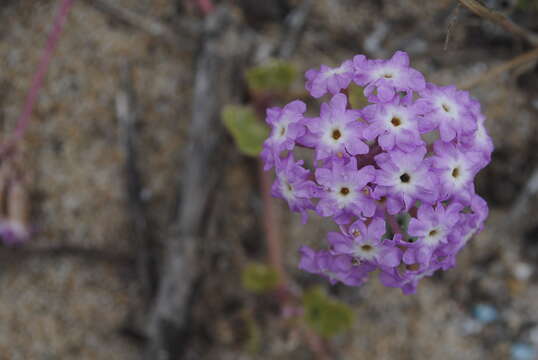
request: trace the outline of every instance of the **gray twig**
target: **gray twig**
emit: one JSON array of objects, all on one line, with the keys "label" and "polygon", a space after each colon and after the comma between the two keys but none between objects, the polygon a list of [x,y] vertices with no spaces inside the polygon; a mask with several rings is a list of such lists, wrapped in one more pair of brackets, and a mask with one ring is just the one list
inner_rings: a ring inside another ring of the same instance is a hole
[{"label": "gray twig", "polygon": [[124,155],[124,170],[130,238],[136,247],[136,257],[137,273],[141,286],[144,298],[148,301],[152,297],[154,280],[152,265],[152,259],[153,249],[146,208],[141,196],[142,192],[142,182],[137,163],[136,138],[137,106],[135,93],[132,82],[131,66],[124,64],[121,70],[121,86],[115,100],[116,110],[116,116],[118,120],[120,142]]},{"label": "gray twig", "polygon": [[493,79],[497,79],[500,75],[517,67],[530,63],[534,62],[538,60],[538,47],[537,47],[508,61],[493,67],[485,73],[472,77],[459,85],[460,89],[470,89],[478,85],[478,84],[486,82]]},{"label": "gray twig", "polygon": [[533,46],[538,46],[538,34],[532,32],[511,21],[508,17],[501,13],[490,9],[477,0],[459,0],[460,3],[478,16],[485,18],[497,24],[507,31],[523,39]]},{"label": "gray twig", "polygon": [[199,244],[205,235],[204,226],[206,222],[205,216],[210,205],[209,200],[221,175],[220,171],[222,163],[222,140],[225,134],[220,122],[220,109],[222,105],[241,90],[241,65],[246,61],[253,39],[245,29],[239,32],[237,21],[226,7],[220,7],[206,17],[202,47],[196,62],[196,74],[194,83],[193,110],[188,142],[184,152],[184,166],[181,172],[180,195],[181,200],[171,233],[165,241],[164,262],[162,268],[158,293],[150,313],[147,331],[148,342],[145,355],[148,360],[164,360],[180,358],[182,353],[193,288],[200,275]]},{"label": "gray twig", "polygon": [[461,5],[459,2],[455,7],[453,11],[448,25],[447,32],[444,45],[445,52],[448,48],[448,46],[450,39],[453,27],[455,26],[458,20],[459,14],[459,12]]}]

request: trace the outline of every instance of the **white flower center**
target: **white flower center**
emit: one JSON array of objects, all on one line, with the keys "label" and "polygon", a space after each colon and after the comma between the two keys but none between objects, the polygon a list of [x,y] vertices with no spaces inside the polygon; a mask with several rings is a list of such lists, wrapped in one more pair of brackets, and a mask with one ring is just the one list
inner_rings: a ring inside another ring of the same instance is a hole
[{"label": "white flower center", "polygon": [[335,199],[340,207],[343,208],[354,201],[356,197],[357,194],[355,190],[350,186],[346,184],[342,184],[339,186],[335,187],[333,192]]},{"label": "white flower center", "polygon": [[387,80],[393,80],[398,77],[398,73],[400,73],[394,68],[389,67],[391,66],[385,66],[381,68],[380,68],[375,72],[374,76],[379,79],[379,78],[383,78]]},{"label": "white flower center", "polygon": [[365,243],[357,244],[355,245],[353,255],[363,260],[374,260],[377,255],[379,251],[379,248],[378,248],[373,244],[367,242]]},{"label": "white flower center", "polygon": [[322,139],[323,143],[327,145],[329,148],[333,148],[335,150],[340,149],[342,145],[340,145],[346,141],[346,133],[343,129],[343,127],[337,124],[330,124],[324,129],[324,133]]},{"label": "white flower center", "polygon": [[288,178],[284,176],[280,176],[280,189],[283,196],[287,201],[292,201],[296,198],[293,187],[289,182]]},{"label": "white flower center", "polygon": [[440,243],[443,239],[444,237],[444,233],[443,229],[436,227],[438,228],[432,228],[424,238],[424,241],[425,245],[433,247]]},{"label": "white flower center", "polygon": [[457,118],[459,113],[459,109],[458,105],[449,99],[447,98],[442,97],[438,99],[437,100],[437,106],[440,112],[445,115],[451,118]]}]

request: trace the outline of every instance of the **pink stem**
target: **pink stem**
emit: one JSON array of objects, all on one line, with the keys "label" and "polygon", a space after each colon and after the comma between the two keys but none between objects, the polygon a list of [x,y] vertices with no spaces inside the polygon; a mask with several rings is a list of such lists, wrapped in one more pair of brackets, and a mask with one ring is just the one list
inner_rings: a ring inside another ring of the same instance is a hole
[{"label": "pink stem", "polygon": [[398,233],[404,236],[404,233],[398,223],[396,219],[393,215],[389,215],[388,212],[385,217],[392,229],[395,234]]},{"label": "pink stem", "polygon": [[3,156],[16,145],[17,141],[22,138],[29,125],[31,115],[45,76],[57,45],[70,9],[75,0],[62,0],[55,18],[53,26],[48,36],[47,43],[42,55],[37,69],[32,81],[31,87],[27,95],[23,109],[18,121],[12,137],[4,144],[0,148],[0,157]]},{"label": "pink stem", "polygon": [[214,6],[211,0],[197,0],[198,7],[199,7],[204,14],[204,15],[208,15],[209,14],[214,10]]},{"label": "pink stem", "polygon": [[282,248],[280,230],[275,207],[273,201],[271,194],[271,179],[269,173],[265,172],[263,168],[263,162],[259,160],[259,165],[260,183],[262,196],[263,212],[263,223],[266,239],[268,254],[268,259],[270,264],[275,270],[279,276],[280,284],[285,287],[287,284],[287,278],[282,257]]}]

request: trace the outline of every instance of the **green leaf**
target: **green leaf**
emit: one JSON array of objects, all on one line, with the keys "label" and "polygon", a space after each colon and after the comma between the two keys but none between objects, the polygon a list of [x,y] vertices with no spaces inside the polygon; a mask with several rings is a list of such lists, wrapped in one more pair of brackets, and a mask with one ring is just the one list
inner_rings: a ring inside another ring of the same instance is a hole
[{"label": "green leaf", "polygon": [[251,355],[256,355],[260,350],[262,346],[262,332],[251,311],[245,311],[243,316],[244,318],[246,333],[245,340],[245,350]]},{"label": "green leaf", "polygon": [[351,83],[348,89],[348,93],[349,101],[353,109],[361,109],[367,105],[369,104],[368,100],[364,95],[364,88],[357,85],[353,83]]},{"label": "green leaf", "polygon": [[250,291],[257,293],[262,293],[270,291],[275,289],[279,283],[279,279],[278,274],[275,270],[264,264],[260,263],[251,263],[246,265],[242,273],[242,281],[243,287]]},{"label": "green leaf", "polygon": [[262,149],[263,142],[269,136],[269,129],[263,122],[258,119],[253,108],[248,106],[230,105],[226,105],[222,111],[222,120],[226,128],[233,138],[237,146],[242,153],[246,155],[255,157],[258,156]]},{"label": "green leaf", "polygon": [[519,0],[517,3],[517,7],[518,7],[523,10],[533,11],[534,10],[538,10],[538,0]]},{"label": "green leaf", "polygon": [[292,63],[280,60],[272,60],[265,64],[251,68],[246,71],[246,79],[249,87],[252,91],[259,92],[267,92],[271,93],[276,92],[284,92],[288,91],[293,83],[297,79],[298,73],[296,68]]},{"label": "green leaf", "polygon": [[355,317],[353,310],[347,305],[329,297],[321,288],[316,287],[307,291],[303,296],[303,303],[305,311],[305,321],[312,329],[322,336],[328,338],[349,329],[353,324]]}]

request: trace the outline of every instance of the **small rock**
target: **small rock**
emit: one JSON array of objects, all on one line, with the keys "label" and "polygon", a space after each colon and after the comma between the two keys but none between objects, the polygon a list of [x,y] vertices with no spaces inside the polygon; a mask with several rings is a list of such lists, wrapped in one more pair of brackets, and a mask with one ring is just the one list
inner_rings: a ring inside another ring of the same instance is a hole
[{"label": "small rock", "polygon": [[517,343],[512,345],[511,350],[511,359],[516,360],[532,360],[536,359],[536,351],[534,347],[532,345],[524,343]]},{"label": "small rock", "polygon": [[513,271],[514,275],[517,279],[522,281],[526,281],[529,279],[533,272],[533,268],[528,264],[523,262],[518,262],[514,267]]},{"label": "small rock", "polygon": [[488,304],[478,304],[474,306],[472,313],[475,318],[479,321],[486,324],[490,323],[494,321],[498,318],[498,313],[496,309],[492,306]]}]

